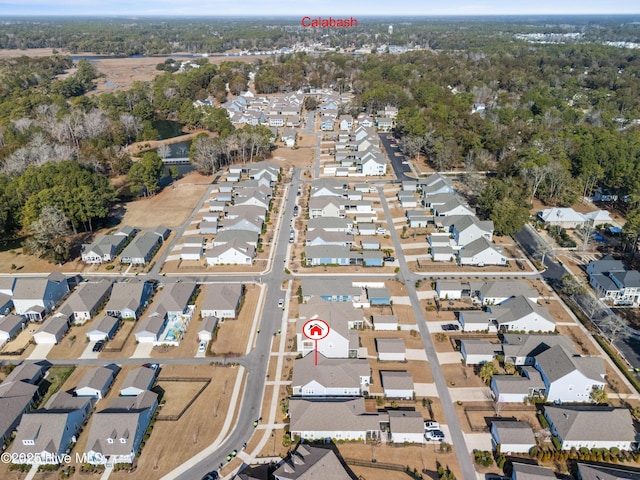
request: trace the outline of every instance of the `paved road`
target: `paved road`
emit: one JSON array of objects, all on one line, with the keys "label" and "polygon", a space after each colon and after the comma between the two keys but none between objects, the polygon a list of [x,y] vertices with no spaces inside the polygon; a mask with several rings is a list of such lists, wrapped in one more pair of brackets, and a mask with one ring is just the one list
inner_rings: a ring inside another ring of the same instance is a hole
[{"label": "paved road", "polygon": [[[549,248],[544,241],[530,225],[526,224],[515,236],[518,241],[529,254],[529,255],[541,261],[544,250]],[[544,257],[544,265],[546,269],[541,275],[548,283],[558,283],[564,275],[568,273],[564,266],[556,262],[553,257],[553,254],[547,253]]]},{"label": "paved road", "polygon": [[[273,267],[269,273],[261,277],[263,283],[267,285],[267,290],[260,328],[255,347],[251,353],[238,361],[246,368],[248,374],[242,400],[242,405],[239,411],[237,425],[213,455],[203,461],[190,466],[189,470],[175,478],[182,480],[200,479],[205,473],[217,469],[220,464],[226,463],[226,456],[234,449],[241,450],[243,443],[248,442],[255,430],[252,423],[260,416],[271,345],[274,335],[281,327],[282,315],[282,310],[277,307],[278,300],[283,297],[281,286],[287,275],[283,272],[287,252],[289,232],[289,226],[293,218],[293,208],[296,198],[295,192],[301,183],[296,169],[288,194],[279,233],[276,241]],[[191,362],[200,359],[190,359]]]},{"label": "paved road", "polygon": [[414,180],[416,179],[405,175],[408,173],[412,173],[410,166],[402,163],[402,156],[398,157],[395,155],[398,151],[398,147],[393,148],[391,142],[386,138],[391,133],[378,133],[379,137],[384,149],[386,152],[397,179],[399,181]]},{"label": "paved road", "polygon": [[[397,232],[392,226],[390,232],[397,255],[400,267],[399,278],[404,282],[407,289],[416,320],[431,369],[444,415],[445,422],[448,426],[451,437],[448,441],[454,445],[459,464],[462,472],[462,479],[476,479],[475,469],[472,463],[454,406],[431,338],[416,290],[414,286],[416,276],[410,272],[404,257]],[[378,187],[381,198],[381,203],[389,225],[393,225],[391,213],[382,188]]]}]

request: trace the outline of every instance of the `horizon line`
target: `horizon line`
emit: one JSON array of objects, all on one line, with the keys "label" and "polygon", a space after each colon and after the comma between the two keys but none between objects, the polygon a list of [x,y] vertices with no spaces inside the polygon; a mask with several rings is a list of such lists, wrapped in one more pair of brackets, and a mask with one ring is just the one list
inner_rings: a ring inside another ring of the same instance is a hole
[{"label": "horizon line", "polygon": [[[9,13],[2,16],[6,19],[10,17],[17,18],[100,18],[186,18],[213,19],[222,17],[229,18],[252,18],[285,19],[298,18],[301,14],[275,15],[271,14],[238,14],[222,13],[215,15],[204,15],[180,13],[150,13],[140,14],[130,13],[126,14],[86,13],[81,14],[61,13],[36,14],[32,13]],[[451,14],[430,14],[418,15],[406,13],[376,14],[351,14],[360,18],[382,19],[387,18],[415,18],[419,19],[432,18],[476,18],[499,17],[614,17],[640,15],[640,11],[635,12],[611,13],[523,13]],[[306,16],[328,15],[318,12],[309,12]],[[346,15],[336,15],[328,14],[330,16],[343,17]]]}]

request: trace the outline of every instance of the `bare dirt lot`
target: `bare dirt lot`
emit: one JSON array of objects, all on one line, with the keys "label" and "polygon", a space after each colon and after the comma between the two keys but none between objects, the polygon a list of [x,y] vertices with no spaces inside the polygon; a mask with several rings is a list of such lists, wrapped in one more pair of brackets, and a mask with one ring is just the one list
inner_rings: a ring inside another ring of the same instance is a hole
[{"label": "bare dirt lot", "polygon": [[155,196],[138,200],[124,205],[125,213],[120,224],[133,226],[140,228],[147,228],[159,225],[164,225],[171,228],[181,226],[193,211],[207,189],[213,178],[193,172],[187,175]]},{"label": "bare dirt lot", "polygon": [[210,351],[216,355],[227,355],[234,356],[244,354],[246,349],[250,330],[253,324],[254,315],[258,307],[259,287],[253,284],[246,284],[246,291],[241,310],[237,319],[228,319],[219,325],[216,339],[211,342]]}]

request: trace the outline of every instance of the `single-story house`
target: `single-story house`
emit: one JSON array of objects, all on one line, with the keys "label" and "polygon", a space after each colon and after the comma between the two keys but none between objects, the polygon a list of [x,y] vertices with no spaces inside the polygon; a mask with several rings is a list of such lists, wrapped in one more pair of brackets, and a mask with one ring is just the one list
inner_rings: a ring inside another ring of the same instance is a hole
[{"label": "single-story house", "polygon": [[413,209],[406,211],[406,215],[409,227],[414,228],[422,228],[427,227],[428,223],[433,223],[433,216],[428,214],[425,209]]},{"label": "single-story house", "polygon": [[150,390],[155,382],[158,371],[156,369],[145,367],[137,367],[129,372],[120,389],[120,396],[137,396],[148,390]]},{"label": "single-story house", "polygon": [[292,381],[292,395],[308,397],[330,397],[359,396],[367,392],[371,381],[371,370],[367,359],[329,358],[319,353],[316,366],[314,355],[307,355],[295,360]]},{"label": "single-story house", "polygon": [[107,315],[125,319],[137,319],[139,315],[145,306],[153,290],[152,285],[142,281],[129,281],[127,282],[117,282],[113,285],[112,294],[104,310]]},{"label": "single-story house", "polygon": [[465,284],[455,281],[437,281],[436,283],[435,290],[439,299],[442,300],[458,300],[462,298],[465,287],[468,292],[467,296],[471,295],[470,294],[469,287]]},{"label": "single-story house", "polygon": [[396,444],[409,443],[415,443],[420,444],[425,443],[424,430],[424,420],[420,412],[412,411],[396,411],[392,410],[388,412],[389,420],[390,440]]},{"label": "single-story house", "polygon": [[91,264],[99,264],[112,261],[114,259],[128,239],[127,235],[100,235],[90,244],[83,244],[81,248],[81,258],[84,263]]},{"label": "single-story house", "polygon": [[448,262],[455,261],[457,253],[457,250],[450,246],[434,246],[430,249],[432,260],[435,262]]},{"label": "single-story house", "polygon": [[625,408],[599,407],[564,407],[547,405],[544,414],[549,423],[552,434],[556,436],[561,443],[563,450],[586,448],[617,448],[621,450],[632,450],[637,444],[637,435],[629,409]]},{"label": "single-story house", "polygon": [[538,291],[527,283],[519,281],[492,281],[485,282],[473,292],[475,294],[482,305],[498,305],[515,296],[524,296],[532,302],[537,302],[540,295]]},{"label": "single-story house", "polygon": [[25,318],[19,315],[8,315],[8,316],[0,318],[0,346],[7,342],[11,340],[23,329],[27,322]]},{"label": "single-story house", "polygon": [[198,229],[199,227],[199,232],[201,235],[205,235],[216,234],[218,230],[218,225],[217,221],[210,221],[204,220],[199,223]]},{"label": "single-story house", "polygon": [[496,352],[500,350],[500,345],[491,343],[485,340],[473,339],[465,339],[461,341],[461,353],[466,365],[478,365],[492,361],[496,357]]},{"label": "single-story house", "polygon": [[526,365],[530,366],[535,364],[535,357],[541,353],[556,345],[560,345],[567,352],[572,356],[577,355],[576,351],[571,340],[566,335],[542,334],[518,334],[504,333],[503,336],[502,350],[505,362],[513,364],[517,366]]},{"label": "single-story house", "polygon": [[223,283],[219,284],[203,284],[203,298],[201,308],[201,315],[203,318],[208,317],[215,317],[219,319],[233,318],[237,318],[238,313],[243,295],[245,290],[243,284]]},{"label": "single-story house", "polygon": [[297,436],[304,440],[320,440],[331,438],[338,440],[355,440],[378,439],[380,430],[380,423],[384,417],[379,414],[366,412],[364,398],[360,397],[353,399],[313,399],[292,397],[289,401],[290,425],[290,432],[292,436]]},{"label": "single-story house", "polygon": [[383,361],[406,361],[406,347],[403,339],[399,338],[378,338],[375,340],[378,354],[378,360]]},{"label": "single-story house", "polygon": [[490,384],[491,389],[496,402],[501,403],[521,403],[532,398],[543,398],[545,394],[545,385],[539,372],[530,366],[522,367],[522,376],[512,375],[493,375]]},{"label": "single-story house", "polygon": [[458,251],[458,259],[461,265],[471,265],[475,266],[498,265],[503,266],[507,264],[507,259],[505,255],[503,255],[499,248],[490,242],[484,237],[480,237],[464,246]]},{"label": "single-story house", "polygon": [[94,368],[86,372],[74,390],[75,395],[79,397],[91,397],[97,399],[101,399],[105,396],[115,377],[120,368],[115,365],[110,365],[110,366]]},{"label": "single-story house", "polygon": [[318,245],[316,246],[307,246],[305,249],[306,262],[307,266],[330,265],[349,265],[353,255],[349,248],[345,246],[333,245]]},{"label": "single-story house", "polygon": [[111,293],[113,282],[107,279],[104,279],[97,282],[87,282],[83,283],[75,289],[60,308],[60,312],[70,316],[75,324],[82,324],[93,317],[105,303]]},{"label": "single-story house", "polygon": [[113,338],[120,325],[120,318],[106,315],[100,319],[94,321],[93,328],[86,332],[89,341],[107,340]]},{"label": "single-story house", "polygon": [[395,371],[381,370],[380,374],[384,395],[389,398],[400,398],[409,399],[413,398],[414,392],[414,388],[413,375],[407,371]]},{"label": "single-story house", "polygon": [[[329,478],[339,480],[349,480],[355,477],[348,466],[342,462],[331,448],[298,443],[295,451],[290,453],[284,460],[278,464],[276,469],[273,473],[273,478],[282,480],[295,479]],[[243,469],[237,477],[241,480],[253,480],[269,478],[263,464]]]},{"label": "single-story house", "polygon": [[251,265],[255,256],[256,248],[246,243],[236,241],[232,241],[223,245],[215,246],[206,252],[206,261],[208,265]]},{"label": "single-story house", "polygon": [[499,444],[500,449],[500,453],[504,454],[521,453],[527,453],[536,445],[536,441],[534,433],[530,426],[526,422],[516,421],[509,421],[493,420],[491,423],[491,429],[492,445],[495,450]]},{"label": "single-story house", "polygon": [[362,239],[361,242],[362,249],[367,250],[379,250],[380,248],[380,241],[375,239]]},{"label": "single-story house", "polygon": [[203,253],[203,246],[184,246],[180,252],[180,256],[181,260],[186,261],[197,261],[201,260]]},{"label": "single-story house", "polygon": [[367,294],[369,301],[371,305],[391,305],[391,293],[390,289],[386,288],[367,288]]},{"label": "single-story house", "polygon": [[376,235],[377,231],[377,227],[375,223],[371,222],[361,222],[363,223],[358,223],[357,227],[358,229],[358,234],[362,236],[372,236]]},{"label": "single-story house", "polygon": [[547,467],[532,464],[513,462],[512,465],[512,475],[511,480],[556,480],[557,478],[553,470]]},{"label": "single-story house", "polygon": [[119,255],[121,263],[136,265],[143,265],[148,263],[159,248],[163,241],[161,236],[151,231],[147,231],[135,237],[125,248]]},{"label": "single-story house", "polygon": [[45,321],[33,336],[34,340],[36,344],[57,344],[62,339],[69,329],[71,321],[69,316],[60,314],[55,316],[54,316]]},{"label": "single-story house", "polygon": [[581,462],[577,462],[577,480],[640,480],[640,473],[634,467],[622,467],[606,465],[587,464]]},{"label": "single-story house", "polygon": [[497,333],[497,328],[495,320],[490,312],[480,311],[460,311],[458,314],[458,318],[462,331],[467,332],[482,332],[484,331],[492,333]]},{"label": "single-story house", "polygon": [[546,209],[537,213],[537,217],[548,226],[556,226],[568,229],[574,229],[583,225],[587,222],[587,218],[583,214],[576,211],[571,208],[563,208],[555,207],[553,208]]},{"label": "single-story house", "polygon": [[208,342],[213,339],[213,335],[218,324],[218,318],[214,316],[210,316],[202,318],[198,332],[198,340],[201,342]]},{"label": "single-story house", "polygon": [[377,331],[397,331],[399,324],[398,317],[395,315],[372,315],[373,328]]}]

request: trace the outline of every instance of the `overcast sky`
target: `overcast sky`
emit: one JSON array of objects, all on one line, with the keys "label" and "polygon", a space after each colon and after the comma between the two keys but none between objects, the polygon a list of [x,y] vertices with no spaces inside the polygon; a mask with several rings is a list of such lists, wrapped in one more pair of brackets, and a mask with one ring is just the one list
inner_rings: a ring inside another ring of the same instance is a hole
[{"label": "overcast sky", "polygon": [[360,16],[369,15],[456,15],[537,14],[613,14],[640,13],[640,0],[461,0],[448,2],[439,0],[0,0],[0,21],[3,15],[161,15],[165,16],[178,15],[214,16],[223,15],[272,15],[277,16],[288,15]]}]

